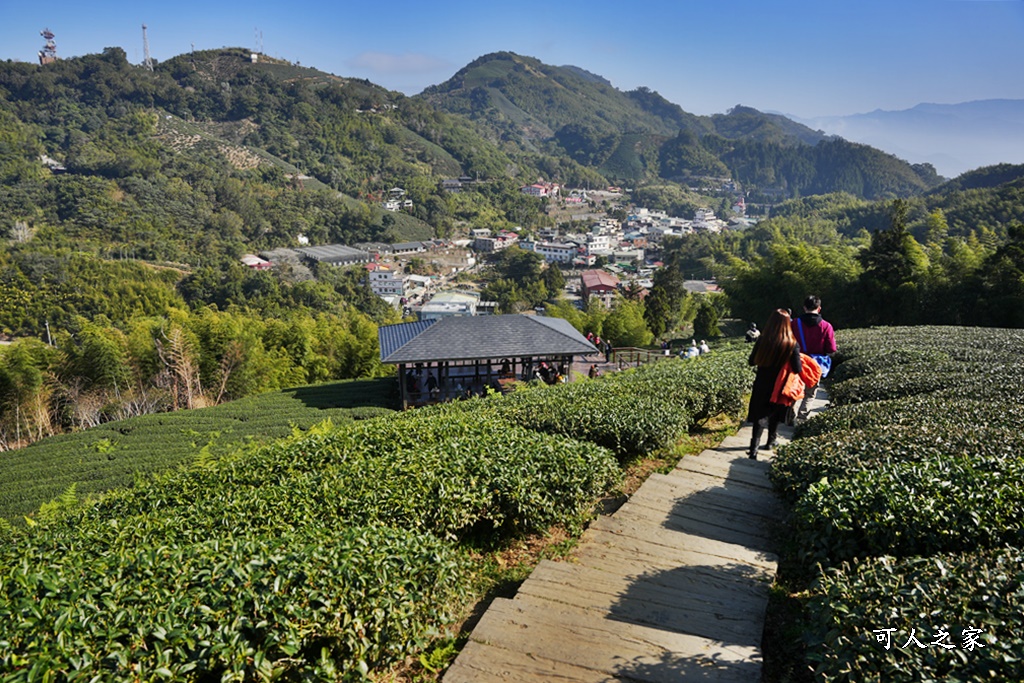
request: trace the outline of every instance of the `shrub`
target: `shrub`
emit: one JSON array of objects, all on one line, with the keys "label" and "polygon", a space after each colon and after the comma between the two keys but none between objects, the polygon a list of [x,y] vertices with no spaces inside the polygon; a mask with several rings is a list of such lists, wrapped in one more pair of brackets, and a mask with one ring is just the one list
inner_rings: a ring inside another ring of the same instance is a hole
[{"label": "shrub", "polygon": [[797,439],[833,432],[889,426],[929,426],[939,429],[955,430],[967,425],[990,426],[996,429],[1024,427],[1024,405],[1019,402],[1009,402],[1000,396],[1001,391],[992,391],[987,399],[964,398],[958,391],[942,391],[897,399],[833,406],[797,426],[795,433]]},{"label": "shrub", "polygon": [[305,528],[264,537],[242,526],[220,531],[214,538],[164,539],[165,523],[158,513],[121,522],[96,522],[116,530],[82,527],[77,541],[43,532],[0,547],[0,614],[6,627],[0,639],[0,665],[6,681],[48,680],[57,671],[64,680],[249,680],[283,678],[290,680],[362,680],[362,672],[400,660],[410,648],[424,645],[431,631],[450,620],[449,608],[461,592],[463,565],[454,552],[432,536],[387,528]]},{"label": "shrub", "polygon": [[784,499],[793,504],[813,484],[825,477],[835,481],[859,472],[898,463],[907,463],[953,457],[982,458],[994,461],[1019,458],[1024,451],[1024,433],[1018,428],[999,428],[971,423],[956,427],[936,425],[924,420],[917,426],[874,426],[870,428],[825,433],[817,436],[798,439],[780,448],[772,464],[770,478]]},{"label": "shrub", "polygon": [[252,680],[263,678],[360,680],[367,670],[388,666],[420,646],[448,618],[451,602],[465,593],[468,581],[452,541],[476,534],[488,543],[561,522],[578,528],[593,502],[620,474],[612,454],[592,445],[454,412],[431,415],[404,415],[360,421],[337,428],[323,426],[274,444],[199,463],[133,489],[112,492],[92,506],[60,515],[48,525],[2,533],[13,536],[0,550],[0,615],[6,628],[0,639],[0,668],[17,673],[9,680],[31,680],[49,670],[120,679],[153,677]]},{"label": "shrub", "polygon": [[830,378],[833,383],[837,383],[864,375],[885,372],[907,365],[924,366],[940,364],[951,360],[948,353],[935,350],[920,350],[909,348],[904,348],[885,353],[876,353],[868,355],[859,355],[846,359],[837,365],[835,372],[830,373]]},{"label": "shrub", "polygon": [[723,412],[737,414],[742,408],[742,397],[750,388],[754,374],[743,361],[740,352],[714,354],[685,362],[672,359],[613,374],[599,380],[552,386],[528,386],[507,396],[493,397],[490,401],[462,403],[462,409],[477,412],[484,409],[498,421],[588,441],[610,449],[622,460],[670,447],[696,423]]},{"label": "shrub", "polygon": [[161,484],[110,496],[85,514],[98,518],[125,517],[159,510],[189,531],[226,524],[246,524],[271,531],[308,525],[379,524],[424,530],[452,540],[482,529],[498,537],[546,528],[556,522],[578,523],[592,501],[620,475],[611,453],[587,444],[453,412],[419,416],[417,411],[395,417],[362,421],[334,429],[322,429],[181,472]]},{"label": "shrub", "polygon": [[888,462],[835,479],[823,478],[809,487],[794,506],[792,517],[800,549],[808,560],[828,565],[855,558],[888,554],[899,556],[922,555],[1024,543],[1024,528],[1018,523],[1024,514],[1024,460],[1016,458],[976,458],[961,456],[950,456],[915,462]]},{"label": "shrub", "polygon": [[1024,382],[1024,368],[1018,363],[989,364],[991,365],[952,363],[931,366],[902,366],[889,371],[865,375],[834,384],[829,389],[830,399],[837,405],[892,399],[918,394],[954,389],[962,396],[985,398],[1002,384],[1007,384],[1019,391]]},{"label": "shrub", "polygon": [[[960,554],[948,554],[900,559],[881,557],[827,571],[813,589],[808,611],[808,657],[815,668],[816,680],[858,683],[864,681],[909,682],[944,681],[959,683],[982,681],[1024,681],[1024,636],[1024,551],[1011,547]],[[977,647],[964,649],[964,628],[982,629]],[[876,630],[895,629],[889,650],[877,638]],[[956,646],[950,650],[933,644],[940,628],[951,635],[944,642]],[[908,641],[912,630],[926,647],[921,648]]]}]

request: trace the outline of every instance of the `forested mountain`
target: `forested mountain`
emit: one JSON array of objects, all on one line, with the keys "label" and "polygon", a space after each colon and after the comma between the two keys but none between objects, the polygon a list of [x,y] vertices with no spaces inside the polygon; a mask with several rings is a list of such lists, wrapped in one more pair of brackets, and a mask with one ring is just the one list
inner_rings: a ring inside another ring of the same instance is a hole
[{"label": "forested mountain", "polygon": [[[429,238],[451,232],[457,223],[511,226],[512,217],[537,215],[538,203],[517,191],[523,179],[539,174],[483,139],[464,121],[364,81],[344,79],[282,62],[252,63],[245,49],[199,52],[169,60],[151,71],[128,63],[121,48],[108,48],[102,53],[45,64],[0,63],[0,338],[30,337],[0,348],[0,450],[57,432],[134,414],[210,404],[284,386],[385,373],[376,353],[376,323],[397,321],[397,314],[360,283],[359,273],[283,266],[267,272],[250,271],[237,260],[243,253],[296,244],[301,233],[313,244]],[[387,189],[398,185],[414,200],[411,212],[383,212],[378,202]],[[440,179],[466,173],[482,180],[460,196],[442,192]]]},{"label": "forested mountain", "polygon": [[788,197],[840,191],[871,199],[919,194],[942,181],[929,165],[913,166],[879,150],[833,138],[776,114],[767,114],[738,105],[726,113],[708,117],[691,114],[645,87],[629,92],[620,92],[606,80],[576,67],[556,67],[514,53],[498,52],[476,59],[446,82],[426,89],[418,96],[444,110],[466,116],[484,128],[491,139],[508,150],[523,149],[555,156],[563,155],[610,178],[635,183],[659,179],[684,182],[709,177],[739,180],[747,190],[773,197]]}]

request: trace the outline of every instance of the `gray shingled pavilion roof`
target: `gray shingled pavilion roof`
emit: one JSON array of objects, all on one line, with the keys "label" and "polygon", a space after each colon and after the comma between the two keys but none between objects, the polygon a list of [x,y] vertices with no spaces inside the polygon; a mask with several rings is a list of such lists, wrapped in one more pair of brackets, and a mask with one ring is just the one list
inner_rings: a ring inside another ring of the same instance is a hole
[{"label": "gray shingled pavilion roof", "polygon": [[485,359],[531,356],[583,355],[596,353],[597,349],[568,322],[559,318],[519,315],[449,317],[433,320],[379,327],[381,361],[388,364]]}]

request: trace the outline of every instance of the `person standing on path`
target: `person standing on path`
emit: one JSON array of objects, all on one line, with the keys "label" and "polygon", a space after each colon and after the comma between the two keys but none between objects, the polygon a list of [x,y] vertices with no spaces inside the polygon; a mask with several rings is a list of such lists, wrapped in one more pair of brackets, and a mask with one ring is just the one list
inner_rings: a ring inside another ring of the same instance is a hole
[{"label": "person standing on path", "polygon": [[790,317],[785,309],[778,309],[771,314],[763,331],[755,343],[748,360],[749,364],[758,367],[750,398],[747,420],[753,424],[753,431],[748,455],[749,459],[756,459],[759,442],[766,427],[768,432],[768,440],[763,450],[772,450],[776,444],[778,426],[785,416],[788,407],[770,402],[779,373],[787,364],[792,372],[799,373],[802,367],[799,346],[793,334]]},{"label": "person standing on path", "polygon": [[[792,331],[803,353],[813,356],[830,356],[836,352],[836,345],[833,326],[821,317],[821,299],[815,295],[808,295],[803,304],[804,313],[791,322]],[[816,392],[817,386],[806,386],[804,397],[800,404],[796,414],[797,423],[804,421],[809,413],[809,404]],[[822,378],[827,374],[827,368],[822,367]]]}]

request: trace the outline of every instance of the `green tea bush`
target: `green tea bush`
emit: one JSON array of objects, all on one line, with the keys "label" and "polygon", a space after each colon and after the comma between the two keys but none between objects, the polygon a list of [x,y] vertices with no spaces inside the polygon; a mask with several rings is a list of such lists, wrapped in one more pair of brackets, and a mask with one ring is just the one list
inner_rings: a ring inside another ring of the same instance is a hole
[{"label": "green tea bush", "polygon": [[1001,384],[1006,384],[1019,389],[1024,383],[1024,368],[1018,362],[995,364],[970,364],[950,362],[932,367],[910,365],[858,377],[831,385],[829,389],[830,399],[837,405],[892,399],[912,395],[955,389],[961,396],[986,397],[991,389]]},{"label": "green tea bush", "polygon": [[1024,544],[1024,529],[1018,521],[1024,517],[1024,458],[991,458],[950,455],[916,462],[886,462],[833,479],[823,478],[811,485],[794,506],[792,517],[796,536],[801,552],[808,561],[829,565],[855,558],[888,554],[903,556],[970,550],[1008,544]]},{"label": "green tea bush", "polygon": [[1017,428],[1000,428],[968,423],[953,428],[925,421],[916,426],[889,425],[833,432],[798,439],[779,448],[773,462],[770,477],[782,497],[792,504],[813,484],[824,478],[836,480],[858,472],[896,463],[906,463],[957,456],[998,460],[1019,458],[1024,451],[1024,432]]},{"label": "green tea bush", "polygon": [[957,391],[944,391],[910,396],[898,399],[833,406],[797,426],[794,433],[797,439],[833,432],[877,427],[926,425],[941,429],[955,430],[967,426],[990,426],[997,429],[1024,427],[1024,403],[1004,400],[1001,388],[989,388],[989,397],[984,399],[964,397]]},{"label": "green tea bush", "polygon": [[190,532],[225,524],[258,524],[269,532],[312,524],[381,524],[428,531],[452,540],[478,530],[503,535],[546,528],[556,522],[578,523],[595,497],[605,491],[621,474],[610,452],[587,444],[453,411],[421,416],[414,412],[389,418],[363,421],[333,429],[321,430],[184,471],[157,485],[113,495],[84,513],[99,518],[123,518],[160,510]]},{"label": "green tea bush", "polygon": [[215,535],[188,539],[165,539],[166,522],[157,514],[122,521],[108,520],[79,528],[77,536],[20,531],[14,542],[0,546],[0,661],[4,681],[85,680],[363,680],[364,672],[401,660],[410,648],[423,646],[433,631],[451,620],[450,607],[462,591],[464,567],[456,552],[430,535],[388,528],[318,527],[261,535],[243,526],[219,529]]},{"label": "green tea bush", "polygon": [[877,353],[848,357],[836,366],[835,371],[830,373],[829,378],[833,383],[837,383],[865,375],[881,372],[886,372],[908,365],[927,367],[950,362],[951,358],[948,353],[936,350],[897,349],[886,353]]},{"label": "green tea bush", "polygon": [[715,353],[689,361],[668,360],[613,374],[601,379],[554,386],[528,386],[507,396],[494,398],[485,402],[466,402],[463,409],[474,411],[485,410],[499,421],[588,441],[612,450],[621,461],[670,447],[695,424],[719,413],[737,414],[743,407],[742,398],[752,385],[753,375],[741,352]]},{"label": "green tea bush", "polygon": [[1015,329],[929,326],[912,327],[889,327],[838,331],[836,360],[840,363],[852,358],[884,355],[895,352],[911,351],[919,353],[936,352],[947,355],[953,360],[965,360],[990,361],[996,358],[1010,359],[1024,355],[1024,331]]},{"label": "green tea bush", "polygon": [[468,589],[454,541],[469,538],[490,544],[560,522],[578,528],[594,501],[621,474],[611,453],[600,447],[452,411],[430,415],[401,415],[314,429],[286,440],[198,463],[135,488],[111,492],[98,502],[29,529],[3,531],[11,537],[0,548],[0,668],[15,673],[9,680],[36,680],[46,671],[81,672],[82,677],[248,680],[280,678],[291,680],[361,680],[364,673],[391,665],[422,644],[448,619],[450,604]]},{"label": "green tea bush", "polygon": [[0,456],[0,516],[17,523],[75,484],[80,498],[118,487],[132,486],[138,479],[160,474],[194,460],[197,456],[218,457],[250,441],[266,441],[287,437],[296,429],[306,429],[329,418],[337,424],[395,413],[388,406],[391,386],[381,380],[357,380],[307,386],[250,397],[209,408],[148,415],[107,423],[86,430],[51,437]]},{"label": "green tea bush", "polygon": [[[839,331],[836,369],[828,389],[834,405],[797,428],[795,441],[779,450],[770,477],[792,506],[791,580],[806,588],[803,579],[816,576],[805,611],[809,659],[821,681],[933,681],[1024,680],[1021,664],[1022,581],[1024,493],[1024,331],[921,327]],[[985,637],[977,647],[947,649],[930,643],[942,628],[956,641],[970,628],[984,629]],[[898,630],[888,651],[875,638],[885,627]],[[908,643],[913,628],[925,646]]]},{"label": "green tea bush", "polygon": [[[1024,571],[1024,551],[1014,546],[962,554],[947,554],[899,559],[884,556],[828,570],[813,589],[808,612],[808,656],[817,681],[860,683],[864,681],[973,683],[979,681],[1024,681]],[[925,647],[919,647],[909,640],[912,632]],[[971,647],[967,635],[975,636],[979,645]],[[877,633],[883,629],[895,629],[894,634]],[[890,648],[885,647],[886,634],[890,639]],[[954,647],[940,647],[935,641]],[[950,634],[943,640],[940,631]]]}]

